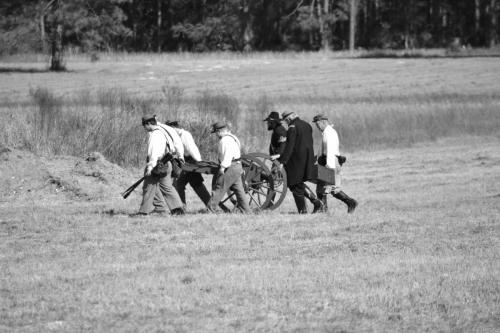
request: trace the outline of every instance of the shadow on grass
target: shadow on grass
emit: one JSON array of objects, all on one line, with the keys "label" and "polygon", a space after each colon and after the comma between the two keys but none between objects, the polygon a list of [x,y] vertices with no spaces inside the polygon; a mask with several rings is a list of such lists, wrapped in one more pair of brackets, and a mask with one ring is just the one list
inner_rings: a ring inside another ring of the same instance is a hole
[{"label": "shadow on grass", "polygon": [[0,74],[3,73],[69,73],[73,71],[66,70],[52,71],[48,69],[31,68],[13,67],[1,67],[0,65]]}]

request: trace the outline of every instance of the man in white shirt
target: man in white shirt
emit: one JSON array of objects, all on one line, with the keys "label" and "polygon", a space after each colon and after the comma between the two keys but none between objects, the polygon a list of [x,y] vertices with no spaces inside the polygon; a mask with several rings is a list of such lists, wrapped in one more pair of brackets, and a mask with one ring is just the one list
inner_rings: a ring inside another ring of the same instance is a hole
[{"label": "man in white shirt", "polygon": [[327,208],[327,202],[326,198],[329,193],[334,197],[345,203],[348,207],[348,213],[352,213],[358,205],[357,201],[351,198],[341,190],[341,165],[339,162],[340,155],[339,146],[339,139],[338,134],[331,123],[330,125],[327,117],[321,114],[314,116],[313,121],[322,133],[322,141],[319,153],[318,154],[318,164],[325,166],[327,168],[335,170],[335,185],[328,185],[318,180],[316,191],[318,198],[323,201],[325,211]]},{"label": "man in white shirt", "polygon": [[[180,215],[184,213],[179,195],[173,186],[171,177],[172,165],[172,161],[165,161],[166,169],[165,175],[159,175],[154,172],[158,162],[164,159],[167,154],[176,155],[183,159],[183,147],[179,145],[180,139],[175,131],[172,133],[167,132],[167,126],[158,122],[155,115],[146,115],[142,117],[142,124],[148,135],[147,146],[147,155],[146,166],[144,172],[143,197],[139,212],[133,215],[147,215],[153,212],[162,213],[165,211],[165,202],[173,215]],[[163,195],[155,196],[158,190]]]},{"label": "man in white shirt", "polygon": [[[182,171],[178,177],[174,181],[174,185],[185,207],[186,205],[186,200],[185,189],[188,182],[198,196],[207,207],[210,199],[210,194],[203,183],[204,181],[202,176],[200,173],[194,172]],[[178,121],[170,121],[166,124],[173,128],[174,128],[180,137],[184,148],[184,158],[187,163],[194,163],[202,161],[201,155],[191,133],[188,131],[180,127]]]},{"label": "man in white shirt", "polygon": [[214,175],[212,183],[212,196],[208,205],[209,209],[214,213],[225,193],[229,190],[233,191],[236,197],[238,207],[243,213],[251,213],[244,189],[242,179],[243,170],[241,162],[240,142],[237,137],[231,134],[225,123],[217,122],[211,126],[211,133],[216,133],[219,138],[218,150],[219,168],[218,172]]}]

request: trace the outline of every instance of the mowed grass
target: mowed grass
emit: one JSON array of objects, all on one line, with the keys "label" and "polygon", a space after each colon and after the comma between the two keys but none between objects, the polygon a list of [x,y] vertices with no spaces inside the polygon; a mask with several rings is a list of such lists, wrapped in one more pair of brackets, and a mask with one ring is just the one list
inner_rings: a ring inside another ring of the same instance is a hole
[{"label": "mowed grass", "polygon": [[125,215],[137,209],[138,199],[94,203],[51,202],[0,203],[0,331],[25,332],[55,331],[140,332],[236,332],[244,331],[323,332],[405,332],[410,331],[497,332],[500,327],[500,147],[499,137],[463,137],[416,145],[409,149],[390,149],[372,152],[361,151],[350,155],[344,170],[344,190],[360,201],[360,205],[353,215],[347,215],[343,204],[330,198],[328,214],[298,216],[290,195],[279,210],[249,216],[196,214],[200,201],[189,192],[189,215],[182,217],[152,217],[133,219]]}]

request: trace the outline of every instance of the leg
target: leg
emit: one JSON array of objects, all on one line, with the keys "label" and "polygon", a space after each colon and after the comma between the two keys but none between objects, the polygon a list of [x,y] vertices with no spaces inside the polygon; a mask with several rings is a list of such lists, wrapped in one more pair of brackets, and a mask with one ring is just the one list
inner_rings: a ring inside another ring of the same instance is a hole
[{"label": "leg", "polygon": [[318,198],[310,188],[305,184],[304,183],[305,189],[305,197],[309,199],[309,200],[314,206],[313,212],[311,213],[316,213],[322,211],[323,211],[323,202],[320,200]]},{"label": "leg", "polygon": [[358,205],[358,202],[352,198],[351,198],[346,194],[342,191],[338,191],[336,192],[335,190],[330,193],[334,196],[334,197],[343,202],[348,206],[348,213],[352,213]]},{"label": "leg", "polygon": [[316,192],[316,194],[318,198],[322,203],[322,206],[320,210],[318,211],[326,212],[328,211],[327,202],[327,195],[325,192],[325,185],[323,182],[319,181],[317,181]]},{"label": "leg", "polygon": [[205,205],[207,206],[210,199],[210,194],[207,189],[203,183],[203,178],[201,174],[194,172],[188,172],[190,173],[186,173],[186,178],[189,183],[195,192]]},{"label": "leg", "polygon": [[232,184],[230,182],[229,175],[226,176],[228,170],[223,174],[218,174],[214,175],[212,182],[212,194],[210,199],[208,203],[208,209],[213,212],[215,212],[220,202],[224,195]]},{"label": "leg", "polygon": [[234,192],[237,200],[238,208],[244,213],[251,213],[251,211],[249,207],[248,198],[246,194],[245,193],[244,188],[241,177],[238,175],[236,178],[235,182],[231,185],[230,189]]},{"label": "leg", "polygon": [[[182,207],[183,205],[178,193],[175,189],[172,183],[171,172],[168,172],[166,176],[160,179],[159,186],[164,199],[172,214],[182,214],[184,211]],[[170,167],[171,169],[171,165],[169,161]]]},{"label": "leg", "polygon": [[152,175],[145,177],[143,184],[143,196],[140,208],[139,209],[139,214],[148,214],[152,212],[154,208],[154,204],[156,192],[158,188],[158,184],[161,178],[156,176]]},{"label": "leg", "polygon": [[181,200],[184,205],[186,204],[185,189],[188,182],[188,172],[183,171],[176,180],[175,179],[174,185],[178,193]]},{"label": "leg", "polygon": [[296,206],[299,213],[300,214],[306,214],[307,210],[305,200],[305,185],[302,181],[302,183],[300,183],[289,186],[289,189],[292,191]]}]

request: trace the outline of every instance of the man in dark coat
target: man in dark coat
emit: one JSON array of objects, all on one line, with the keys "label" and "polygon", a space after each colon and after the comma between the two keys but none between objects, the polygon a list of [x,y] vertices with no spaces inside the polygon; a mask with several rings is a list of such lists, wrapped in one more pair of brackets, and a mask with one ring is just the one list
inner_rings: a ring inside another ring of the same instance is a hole
[{"label": "man in dark coat", "polygon": [[272,131],[271,140],[269,147],[269,155],[273,156],[274,155],[281,155],[285,148],[287,131],[281,123],[281,120],[278,112],[272,111],[267,118],[263,120],[267,122],[269,132]]},{"label": "man in dark coat", "polygon": [[[283,125],[281,124],[281,120],[278,112],[272,111],[267,118],[263,119],[267,122],[269,131],[272,131],[271,141],[269,147],[269,153],[273,159],[278,159],[283,153],[287,144],[287,131]],[[304,184],[304,195],[314,206],[314,211],[312,212],[317,212],[323,209],[323,203],[314,193],[308,186]],[[305,123],[299,119],[301,123]],[[311,145],[312,143],[312,135],[311,137]]]},{"label": "man in dark coat", "polygon": [[[314,152],[313,145],[312,128],[310,124],[298,118],[296,114],[292,112],[286,112],[282,114],[284,120],[288,125],[285,148],[283,152],[277,160],[284,165],[287,175],[288,188],[292,191],[297,209],[299,213],[303,214],[307,213],[305,198],[306,186],[304,182],[313,179]],[[320,201],[316,199],[319,205],[321,205]]]}]

